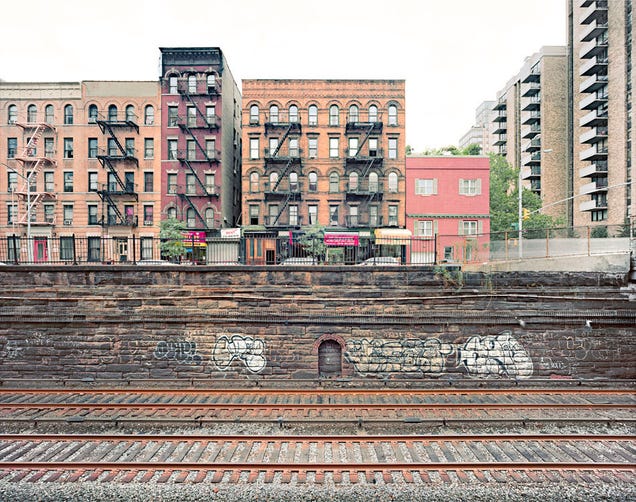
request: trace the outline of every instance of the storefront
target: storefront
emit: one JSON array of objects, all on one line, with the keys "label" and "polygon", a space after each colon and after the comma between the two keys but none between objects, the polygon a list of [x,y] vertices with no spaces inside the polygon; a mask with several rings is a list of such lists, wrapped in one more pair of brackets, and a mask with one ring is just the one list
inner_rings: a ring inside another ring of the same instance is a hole
[{"label": "storefront", "polygon": [[326,263],[339,263],[350,264],[357,263],[359,250],[359,236],[358,232],[332,232],[328,231],[324,233],[324,243],[326,247]]},{"label": "storefront", "polygon": [[375,230],[375,243],[377,256],[395,257],[403,264],[408,262],[409,250],[411,244],[412,234],[410,230],[398,228],[379,228]]}]

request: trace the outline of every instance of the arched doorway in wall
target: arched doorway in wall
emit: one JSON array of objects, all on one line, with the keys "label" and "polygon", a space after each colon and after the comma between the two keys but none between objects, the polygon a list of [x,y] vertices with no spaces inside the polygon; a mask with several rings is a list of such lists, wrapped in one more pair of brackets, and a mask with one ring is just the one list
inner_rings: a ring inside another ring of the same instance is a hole
[{"label": "arched doorway in wall", "polygon": [[319,377],[324,378],[336,378],[342,376],[342,345],[333,339],[323,340],[318,347],[318,363]]}]

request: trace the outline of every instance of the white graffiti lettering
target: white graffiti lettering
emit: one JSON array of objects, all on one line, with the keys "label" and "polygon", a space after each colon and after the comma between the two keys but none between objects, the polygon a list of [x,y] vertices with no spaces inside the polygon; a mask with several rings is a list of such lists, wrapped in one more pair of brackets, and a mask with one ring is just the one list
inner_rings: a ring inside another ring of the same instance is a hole
[{"label": "white graffiti lettering", "polygon": [[197,347],[196,342],[190,341],[159,341],[155,349],[154,354],[156,359],[160,359],[173,360],[183,364],[189,364],[200,365],[202,361],[201,356],[197,354]]},{"label": "white graffiti lettering", "polygon": [[509,331],[497,335],[480,337],[476,336],[470,337],[464,345],[458,349],[458,365],[463,366],[471,377],[497,377],[520,378],[530,378],[533,373],[533,364],[531,359],[520,343],[516,341]]},{"label": "white graffiti lettering", "polygon": [[266,359],[264,354],[265,348],[265,342],[261,339],[255,339],[249,336],[233,335],[230,339],[226,334],[217,339],[212,354],[212,358],[218,369],[227,370],[234,360],[239,360],[243,362],[248,370],[254,373],[262,371],[266,366]]}]

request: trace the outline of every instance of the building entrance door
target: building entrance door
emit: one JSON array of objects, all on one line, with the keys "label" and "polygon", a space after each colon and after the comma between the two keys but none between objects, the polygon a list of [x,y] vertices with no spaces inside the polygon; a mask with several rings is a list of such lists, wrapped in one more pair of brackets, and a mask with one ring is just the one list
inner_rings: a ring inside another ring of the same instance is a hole
[{"label": "building entrance door", "polygon": [[48,261],[48,253],[47,238],[35,238],[33,242],[34,249],[34,262],[44,262]]},{"label": "building entrance door", "polygon": [[342,376],[342,348],[338,342],[331,340],[327,340],[322,342],[318,350],[318,359],[319,377],[334,378]]}]

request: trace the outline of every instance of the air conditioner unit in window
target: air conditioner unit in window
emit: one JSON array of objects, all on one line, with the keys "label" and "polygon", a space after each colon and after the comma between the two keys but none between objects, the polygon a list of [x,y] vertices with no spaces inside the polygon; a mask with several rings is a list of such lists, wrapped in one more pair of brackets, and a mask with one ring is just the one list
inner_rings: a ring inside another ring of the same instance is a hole
[{"label": "air conditioner unit in window", "polygon": [[144,226],[151,226],[153,225],[153,221],[144,221]]},{"label": "air conditioner unit in window", "polygon": [[73,222],[72,219],[64,219],[63,225],[64,224],[66,226],[71,226]]}]

